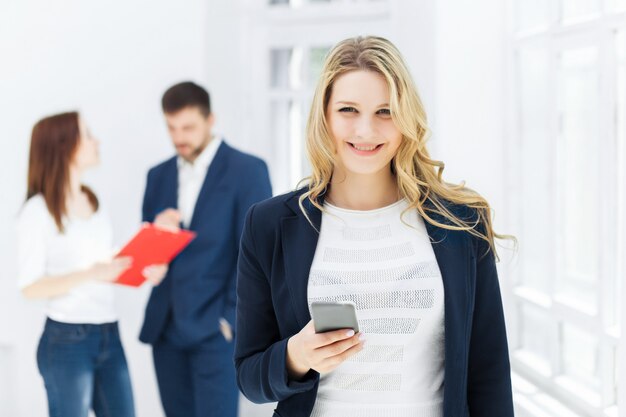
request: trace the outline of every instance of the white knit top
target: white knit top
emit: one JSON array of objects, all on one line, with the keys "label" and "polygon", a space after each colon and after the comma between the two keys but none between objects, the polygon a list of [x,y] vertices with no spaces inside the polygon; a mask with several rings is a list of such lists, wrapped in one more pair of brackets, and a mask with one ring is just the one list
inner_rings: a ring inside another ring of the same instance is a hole
[{"label": "white knit top", "polygon": [[401,215],[409,205],[404,199],[394,204],[377,210],[359,211],[342,209],[326,203],[318,242],[310,273],[308,288],[308,305],[315,301],[352,301],[356,306],[360,330],[366,337],[364,349],[329,373],[322,374],[312,417],[383,417],[441,417],[443,413],[444,351],[444,296],[441,275],[424,223],[415,209]]},{"label": "white knit top", "polygon": [[[26,202],[19,215],[17,223],[17,242],[18,284],[21,290],[45,276],[54,277],[89,268],[95,263],[109,261],[113,255],[112,228],[108,215],[102,208],[86,219],[64,219],[65,233],[59,232],[52,216],[47,209],[46,203],[42,195],[35,195]],[[66,323],[82,323],[99,324],[117,321],[113,284],[91,280],[75,287],[65,294],[47,300],[46,315],[53,320]]]}]

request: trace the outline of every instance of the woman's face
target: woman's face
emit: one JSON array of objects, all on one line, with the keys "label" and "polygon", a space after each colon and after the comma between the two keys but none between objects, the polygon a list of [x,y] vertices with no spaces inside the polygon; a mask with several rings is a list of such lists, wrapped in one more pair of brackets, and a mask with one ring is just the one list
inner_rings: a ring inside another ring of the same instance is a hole
[{"label": "woman's face", "polygon": [[82,171],[98,164],[100,160],[99,155],[99,141],[92,136],[82,117],[79,117],[79,132],[80,136],[79,141],[78,148],[75,154],[73,163],[75,167]]},{"label": "woman's face", "polygon": [[348,173],[357,174],[375,174],[389,171],[389,166],[402,141],[402,135],[392,120],[389,108],[390,98],[389,89],[384,77],[377,72],[362,70],[356,70],[344,74],[337,78],[334,83],[326,112],[330,133],[336,145],[336,157],[335,164],[336,168],[343,169]]}]

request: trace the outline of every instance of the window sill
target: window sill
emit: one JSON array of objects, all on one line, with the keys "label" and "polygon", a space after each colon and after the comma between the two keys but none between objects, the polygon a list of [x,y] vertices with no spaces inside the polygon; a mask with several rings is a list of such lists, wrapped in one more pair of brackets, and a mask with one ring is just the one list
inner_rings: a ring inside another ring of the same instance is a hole
[{"label": "window sill", "polygon": [[517,373],[512,372],[512,381],[514,396],[514,401],[517,417],[587,417],[591,415],[602,417],[618,417],[618,410],[617,406],[612,406],[605,409],[598,414],[592,414],[580,413],[571,409],[569,405],[563,402],[543,391],[534,384]]}]

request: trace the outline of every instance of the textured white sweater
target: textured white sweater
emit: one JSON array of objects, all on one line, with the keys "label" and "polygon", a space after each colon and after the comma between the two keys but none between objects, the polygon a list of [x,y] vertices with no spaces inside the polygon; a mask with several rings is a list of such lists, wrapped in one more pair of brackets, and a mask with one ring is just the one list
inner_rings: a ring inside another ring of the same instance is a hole
[{"label": "textured white sweater", "polygon": [[444,294],[440,271],[423,221],[414,209],[401,216],[409,204],[402,200],[390,206],[370,211],[345,210],[326,203],[319,239],[311,269],[308,287],[308,302],[319,301],[351,301],[356,305],[359,326],[366,339],[363,350],[331,372],[322,375],[312,416],[337,417],[380,417],[384,416],[405,417],[442,417],[444,366]]}]

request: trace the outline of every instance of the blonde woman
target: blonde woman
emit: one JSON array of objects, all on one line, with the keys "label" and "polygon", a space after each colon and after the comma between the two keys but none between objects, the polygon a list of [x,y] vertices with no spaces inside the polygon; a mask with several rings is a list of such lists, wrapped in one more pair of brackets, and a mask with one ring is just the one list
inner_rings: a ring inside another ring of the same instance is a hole
[{"label": "blonde woman", "polygon": [[[237,338],[235,355],[238,383],[243,393],[254,402],[278,402],[275,416],[341,416],[502,417],[513,416],[509,360],[503,312],[495,263],[494,233],[487,201],[465,187],[445,183],[442,179],[443,164],[430,158],[425,146],[428,131],[425,112],[406,65],[397,49],[387,40],[372,36],[341,41],[328,55],[315,93],[307,127],[307,148],[313,172],[307,187],[254,205],[248,213],[242,239],[238,276]],[[350,301],[356,304],[360,333],[347,329],[315,334],[309,308],[313,301]]]}]

